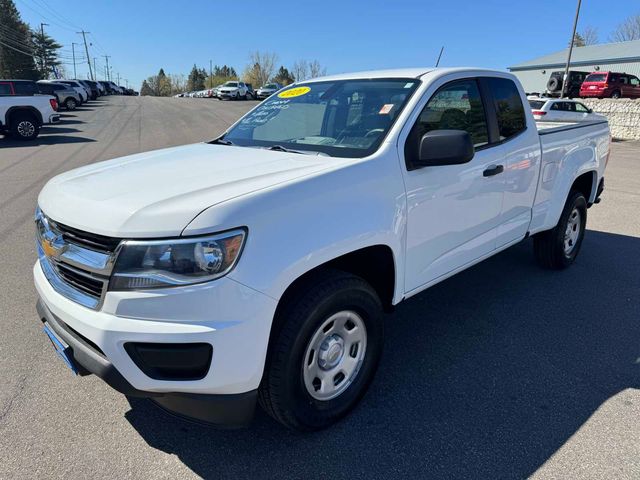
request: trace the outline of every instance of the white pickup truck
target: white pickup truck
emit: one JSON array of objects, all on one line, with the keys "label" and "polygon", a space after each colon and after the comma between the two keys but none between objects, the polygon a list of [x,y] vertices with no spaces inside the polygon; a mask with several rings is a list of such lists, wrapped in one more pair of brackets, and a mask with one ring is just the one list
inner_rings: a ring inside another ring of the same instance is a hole
[{"label": "white pickup truck", "polygon": [[306,431],[326,427],[341,418],[362,398],[374,375],[383,349],[383,313],[417,293],[533,235],[535,255],[545,268],[562,269],[574,262],[584,237],[588,208],[599,201],[611,144],[607,121],[537,127],[520,84],[512,74],[477,68],[392,70],[326,77],[293,85],[259,104],[214,141],[128,156],[72,170],[50,180],[39,195],[36,219],[39,260],[34,267],[39,316],[58,353],[77,374],[96,374],[121,393],[149,397],[169,411],[216,424],[247,424],[257,403],[287,427]]},{"label": "white pickup truck", "polygon": [[4,96],[0,94],[0,133],[11,135],[14,139],[27,141],[35,139],[39,134],[40,128],[45,124],[54,124],[60,122],[60,115],[57,113],[58,105],[56,98],[48,95],[27,95],[23,96],[13,95]]}]

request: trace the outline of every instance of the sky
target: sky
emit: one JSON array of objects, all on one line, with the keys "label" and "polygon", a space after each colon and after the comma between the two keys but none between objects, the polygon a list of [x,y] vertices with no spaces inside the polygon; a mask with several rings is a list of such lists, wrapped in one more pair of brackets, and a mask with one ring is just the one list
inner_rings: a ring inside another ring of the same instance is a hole
[{"label": "sky", "polygon": [[[87,37],[91,59],[95,56],[99,80],[104,78],[105,55],[109,55],[115,78],[119,72],[121,85],[127,80],[132,87],[139,89],[143,79],[163,68],[166,73],[188,74],[194,64],[208,69],[210,59],[215,64],[233,66],[240,74],[247,64],[250,52],[257,50],[277,53],[279,64],[290,68],[297,59],[318,60],[330,74],[387,68],[434,66],[440,47],[445,46],[440,66],[474,66],[500,69],[565,48],[569,42],[577,0],[365,0],[281,1],[227,0],[223,1],[109,0],[14,0],[23,20],[37,28],[44,22],[46,31],[64,46],[63,53],[68,71],[72,74],[73,66],[70,59],[72,42],[82,42],[81,29],[91,32]],[[583,0],[578,30],[587,26],[597,27],[602,44],[607,42],[610,32],[629,15],[640,14],[640,0],[609,1],[603,0]],[[77,65],[78,78],[87,78],[88,68],[86,61]],[[75,45],[76,53],[85,46]]]}]

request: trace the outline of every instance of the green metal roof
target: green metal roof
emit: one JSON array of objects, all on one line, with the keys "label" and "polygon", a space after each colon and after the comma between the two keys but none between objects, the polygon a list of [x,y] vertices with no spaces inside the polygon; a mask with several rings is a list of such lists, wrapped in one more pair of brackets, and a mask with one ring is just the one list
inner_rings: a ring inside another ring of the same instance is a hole
[{"label": "green metal roof", "polygon": [[[571,66],[592,65],[598,63],[619,63],[640,61],[640,39],[631,41],[593,45],[581,47],[574,47],[572,54]],[[512,71],[533,69],[540,68],[551,68],[564,66],[567,58],[568,48],[560,51],[512,66],[507,68]]]}]

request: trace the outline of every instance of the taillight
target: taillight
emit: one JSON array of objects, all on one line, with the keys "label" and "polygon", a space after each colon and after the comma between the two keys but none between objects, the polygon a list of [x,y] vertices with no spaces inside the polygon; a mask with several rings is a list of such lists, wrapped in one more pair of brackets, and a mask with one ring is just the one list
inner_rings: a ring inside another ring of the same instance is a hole
[{"label": "taillight", "polygon": [[54,111],[58,111],[58,104],[56,99],[52,98],[49,101],[51,106]]},{"label": "taillight", "polygon": [[537,115],[542,116],[547,114],[548,113],[544,111],[534,110],[532,111],[533,115]]}]

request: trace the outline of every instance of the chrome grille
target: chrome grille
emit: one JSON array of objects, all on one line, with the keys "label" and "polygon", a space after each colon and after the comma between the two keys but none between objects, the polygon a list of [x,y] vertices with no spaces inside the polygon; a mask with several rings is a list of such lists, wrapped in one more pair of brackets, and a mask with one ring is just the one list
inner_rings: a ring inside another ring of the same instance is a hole
[{"label": "chrome grille", "polygon": [[97,310],[101,307],[105,295],[108,289],[108,283],[115,259],[120,239],[102,236],[81,231],[55,222],[47,218],[39,209],[36,213],[36,243],[41,266],[45,275],[49,282],[56,291],[67,298],[86,307]]}]

